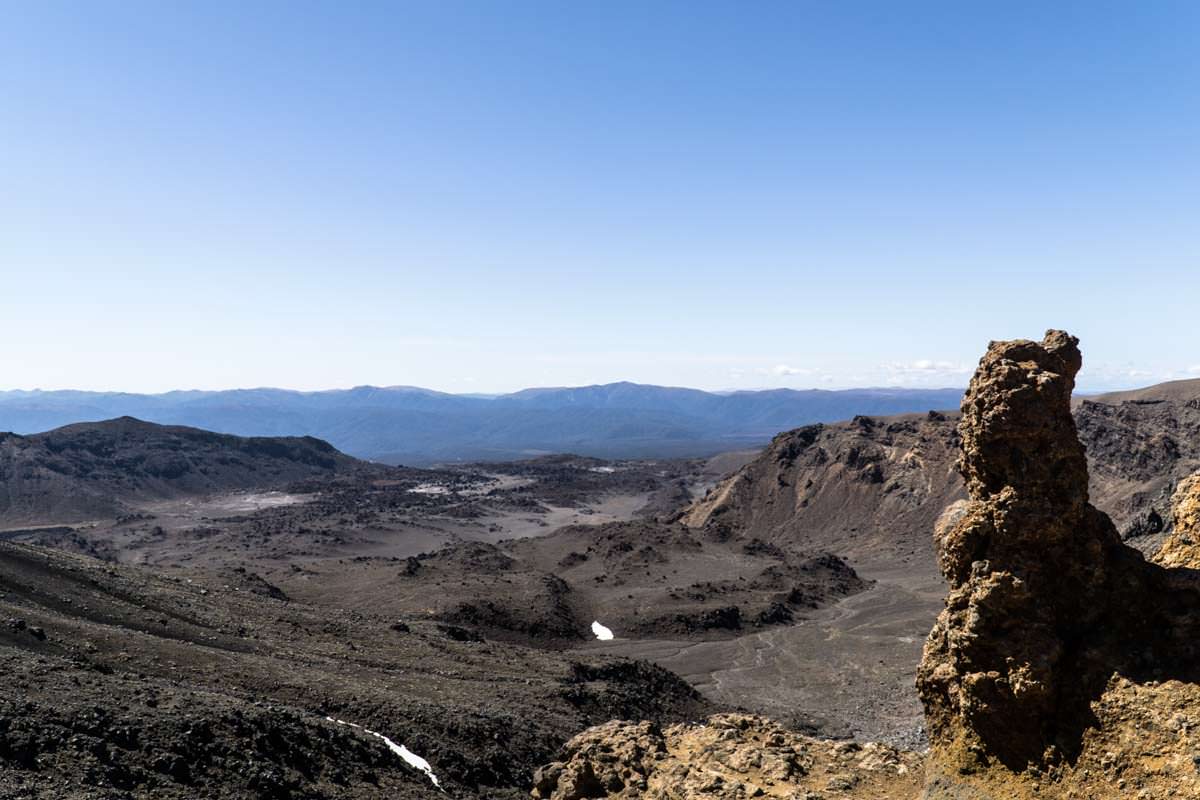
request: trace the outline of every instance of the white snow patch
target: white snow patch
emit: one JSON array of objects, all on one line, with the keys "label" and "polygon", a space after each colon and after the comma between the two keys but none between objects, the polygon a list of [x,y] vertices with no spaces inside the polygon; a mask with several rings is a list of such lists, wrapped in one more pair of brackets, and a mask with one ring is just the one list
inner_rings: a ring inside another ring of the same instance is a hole
[{"label": "white snow patch", "polygon": [[613,640],[614,636],[612,630],[597,621],[593,621],[591,628],[592,631],[598,640],[605,641]]},{"label": "white snow patch", "polygon": [[611,474],[616,471],[614,467],[608,466],[600,466],[598,467],[589,468],[589,472],[590,471],[598,473]]},{"label": "white snow patch", "polygon": [[399,745],[389,738],[381,734],[363,727],[357,724],[328,716],[325,720],[360,730],[367,734],[381,739],[389,748],[393,752],[411,766],[422,772],[427,776],[434,786],[444,791],[441,786],[428,761],[410,751],[403,745]]}]

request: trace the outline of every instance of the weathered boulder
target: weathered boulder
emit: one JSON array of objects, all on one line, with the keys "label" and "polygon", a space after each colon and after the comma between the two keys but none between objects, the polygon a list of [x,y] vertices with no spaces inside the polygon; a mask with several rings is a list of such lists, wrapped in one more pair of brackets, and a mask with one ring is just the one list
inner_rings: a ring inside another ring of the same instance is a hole
[{"label": "weathered boulder", "polygon": [[558,800],[605,797],[622,798],[639,798],[646,792],[648,776],[653,772],[655,763],[666,757],[666,744],[660,729],[652,723],[643,721],[638,723],[614,721],[587,730],[572,739],[565,747],[564,761],[552,763],[538,770],[534,778],[533,796]]}]

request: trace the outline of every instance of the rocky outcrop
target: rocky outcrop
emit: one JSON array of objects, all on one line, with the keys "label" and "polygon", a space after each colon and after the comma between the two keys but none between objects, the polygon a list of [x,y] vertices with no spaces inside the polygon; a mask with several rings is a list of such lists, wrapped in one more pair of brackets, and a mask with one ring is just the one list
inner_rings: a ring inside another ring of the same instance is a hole
[{"label": "rocky outcrop", "polygon": [[1173,532],[1153,559],[1164,566],[1200,569],[1200,472],[1180,481],[1172,497],[1172,514]]},{"label": "rocky outcrop", "polygon": [[[931,743],[921,781],[909,773],[923,758],[874,746],[808,740],[755,717],[715,717],[705,726],[613,723],[587,731],[568,743],[559,760],[539,772],[533,796],[561,800],[586,797],[630,798],[775,797],[916,798],[924,800],[1032,800],[1038,798],[1200,797],[1200,575],[1194,534],[1200,535],[1200,477],[1178,483],[1171,522],[1175,532],[1155,563],[1124,543],[1112,521],[1090,503],[1088,465],[1070,406],[1074,380],[1082,361],[1076,338],[1051,330],[1042,341],[998,342],[988,347],[962,404],[957,465],[970,498],[951,503],[932,527],[940,569],[951,587],[943,610],[928,638],[917,678]],[[777,500],[802,493],[792,490],[795,462],[821,467],[820,429],[780,437],[759,464],[692,509],[685,523],[710,530],[760,490]],[[857,753],[883,753],[884,771],[868,769],[878,759]],[[870,458],[855,475],[873,481]],[[768,458],[781,467],[774,473],[761,471]],[[769,475],[776,479],[769,491],[758,489]]]},{"label": "rocky outcrop", "polygon": [[563,749],[561,759],[537,771],[533,796],[547,800],[578,800],[586,798],[685,800],[755,798],[787,798],[791,800],[818,800],[822,798],[912,798],[920,788],[922,757],[883,745],[818,740],[788,731],[767,719],[739,714],[713,716],[703,725],[678,724],[662,728],[647,722],[611,722],[588,730],[573,738]]},{"label": "rocky outcrop", "polygon": [[[1179,708],[1129,707],[1130,699],[1165,680],[1184,686],[1197,683],[1195,647],[1200,607],[1200,581],[1192,570],[1170,570],[1144,560],[1139,552],[1124,545],[1111,520],[1089,503],[1087,462],[1071,413],[1070,398],[1081,357],[1075,337],[1052,330],[1040,341],[993,342],[981,361],[962,404],[960,470],[971,498],[935,527],[939,565],[950,586],[946,604],[927,641],[917,678],[932,746],[928,799],[1021,797],[1052,784],[1051,796],[1069,796],[1117,764],[1133,775],[1143,754],[1136,727],[1138,718],[1164,723]],[[1194,785],[1196,770],[1190,758],[1171,760],[1169,752],[1158,754],[1156,779],[1169,786]],[[1200,743],[1186,714],[1167,749],[1192,752]],[[1192,686],[1179,689],[1180,699],[1196,695]]]}]

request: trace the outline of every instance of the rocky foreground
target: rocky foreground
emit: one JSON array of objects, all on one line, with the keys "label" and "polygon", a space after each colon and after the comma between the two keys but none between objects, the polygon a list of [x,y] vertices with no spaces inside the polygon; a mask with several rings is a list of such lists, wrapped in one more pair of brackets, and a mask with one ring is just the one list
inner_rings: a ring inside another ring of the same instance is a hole
[{"label": "rocky foreground", "polygon": [[600,797],[657,800],[680,798],[787,798],[791,800],[818,800],[826,796],[852,796],[888,800],[914,797],[922,782],[923,757],[881,744],[823,740],[799,735],[761,717],[729,714],[712,717],[703,725],[676,724],[663,728],[652,723],[612,722],[592,729],[572,739],[564,749],[563,758],[537,771],[533,796],[550,800],[571,800]]},{"label": "rocky foreground", "polygon": [[1087,463],[1071,411],[1071,391],[1082,360],[1074,337],[1052,330],[1041,343],[1023,340],[991,344],[963,401],[959,463],[970,499],[952,504],[935,527],[935,547],[951,592],[927,642],[917,681],[931,741],[930,751],[920,756],[873,745],[821,742],[786,732],[757,717],[715,716],[705,725],[677,725],[662,729],[648,723],[609,723],[573,738],[555,762],[538,772],[534,795],[552,799],[652,797],[917,798],[924,800],[1002,800],[1032,798],[1200,797],[1200,666],[1195,655],[1200,628],[1200,491],[1200,476],[1180,482],[1175,492],[1170,536],[1153,560],[1124,544],[1110,518],[1089,503]]},{"label": "rocky foreground", "polygon": [[349,611],[338,613],[290,600],[253,573],[234,573],[221,582],[159,574],[48,549],[0,542],[0,798],[123,800],[134,798],[296,799],[445,797],[526,797],[532,773],[578,731],[613,717],[648,713],[662,724],[705,716],[715,710],[678,677],[641,661],[563,656],[491,642],[462,627]]}]

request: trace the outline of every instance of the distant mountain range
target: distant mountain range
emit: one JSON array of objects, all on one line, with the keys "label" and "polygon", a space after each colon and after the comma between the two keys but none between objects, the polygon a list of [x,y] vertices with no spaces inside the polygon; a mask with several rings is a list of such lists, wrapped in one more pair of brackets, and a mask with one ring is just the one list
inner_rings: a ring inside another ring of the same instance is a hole
[{"label": "distant mountain range", "polygon": [[538,388],[492,397],[456,395],[412,387],[358,387],[353,389],[310,392],[270,389],[191,391],[145,394],[69,391],[0,391],[0,431],[35,433],[74,423],[128,416],[161,424],[182,425],[244,436],[313,436],[326,440],[344,452],[376,461],[422,465],[442,461],[507,460],[554,452],[569,452],[608,458],[694,456],[765,444],[775,433],[807,424],[843,420],[856,416],[957,409],[963,390],[882,388],[833,391],[786,389],[721,393],[622,382],[577,388]]}]

